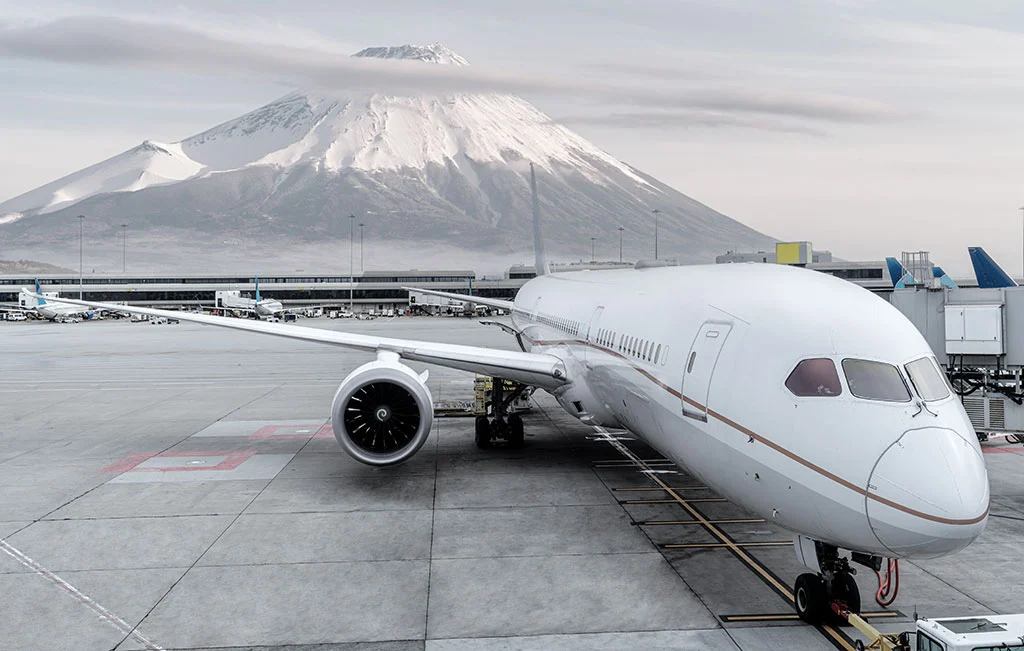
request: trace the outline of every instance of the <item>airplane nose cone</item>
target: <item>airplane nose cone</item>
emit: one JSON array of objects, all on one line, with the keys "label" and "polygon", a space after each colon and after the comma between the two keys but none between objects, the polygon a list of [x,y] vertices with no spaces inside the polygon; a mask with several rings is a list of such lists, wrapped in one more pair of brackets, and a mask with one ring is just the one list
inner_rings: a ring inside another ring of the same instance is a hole
[{"label": "airplane nose cone", "polygon": [[989,502],[989,484],[984,461],[976,445],[948,428],[925,427],[908,431],[881,455],[870,477],[867,490],[867,515],[872,528],[880,543],[898,557],[931,557],[940,556],[963,548],[980,535],[986,525]]}]

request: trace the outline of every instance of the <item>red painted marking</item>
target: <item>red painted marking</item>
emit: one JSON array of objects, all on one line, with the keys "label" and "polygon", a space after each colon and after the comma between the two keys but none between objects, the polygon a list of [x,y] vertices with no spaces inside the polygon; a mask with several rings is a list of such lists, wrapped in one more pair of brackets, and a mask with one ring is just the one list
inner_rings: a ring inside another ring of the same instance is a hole
[{"label": "red painted marking", "polygon": [[[220,471],[233,470],[258,452],[254,450],[244,450],[242,451],[214,452],[183,452],[145,453],[133,454],[100,470],[104,473],[143,472],[212,471]],[[225,457],[216,466],[178,466],[143,468],[137,466],[152,458],[188,458],[190,457]]]},{"label": "red painted marking", "polygon": [[[313,437],[321,437],[321,433],[324,427],[319,423],[306,425],[302,424],[294,425],[270,425],[264,426],[248,437],[250,439],[271,440],[294,439],[307,439]],[[277,434],[276,432],[282,429],[306,429],[317,432],[315,434],[305,433]]]},{"label": "red painted marking", "polygon": [[314,437],[319,439],[326,438],[334,438],[333,428],[331,423],[328,423],[320,427],[320,428]]}]

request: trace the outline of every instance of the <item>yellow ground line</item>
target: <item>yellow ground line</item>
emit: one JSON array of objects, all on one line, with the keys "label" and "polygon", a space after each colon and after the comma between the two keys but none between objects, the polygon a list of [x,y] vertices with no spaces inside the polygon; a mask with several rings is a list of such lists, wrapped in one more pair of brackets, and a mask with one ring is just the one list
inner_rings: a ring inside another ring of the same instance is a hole
[{"label": "yellow ground line", "polygon": [[664,544],[661,548],[668,549],[709,548],[726,548],[734,545],[738,547],[757,547],[780,546],[793,546],[793,541],[762,541],[758,542],[739,542],[730,544],[722,543],[692,543]]},{"label": "yellow ground line", "polygon": [[[794,596],[791,590],[763,568],[743,549],[733,542],[697,510],[688,504],[683,498],[656,475],[649,475],[652,481],[656,483],[678,502],[694,519],[702,522],[708,531],[720,539],[738,557],[776,589],[781,594],[785,596],[790,602],[794,604]],[[819,627],[845,651],[855,651],[855,649],[836,628],[830,625],[824,624]]]},{"label": "yellow ground line", "polygon": [[[619,503],[626,504],[660,504],[677,503],[677,500],[669,499],[639,499],[635,500],[624,500]],[[686,501],[694,503],[723,502],[728,502],[726,498],[717,497],[713,498],[693,498]]]},{"label": "yellow ground line", "polygon": [[[634,523],[639,526],[668,526],[691,525],[697,525],[704,524],[696,520],[689,520],[685,521],[644,521]],[[764,519],[726,519],[722,520],[707,520],[711,524],[738,524],[765,523]]]},{"label": "yellow ground line", "polygon": [[[680,496],[678,492],[669,486],[656,474],[648,473],[648,477],[655,483],[663,489],[673,498],[696,520],[700,521],[705,527],[710,532],[729,548],[742,561],[761,576],[791,603],[795,602],[793,592],[752,558],[746,551],[728,538],[721,530],[716,527],[695,508]],[[833,640],[837,646],[845,651],[856,651],[852,644],[833,626],[823,624],[819,628]],[[617,441],[613,441],[613,446],[619,449],[621,454],[624,448],[629,454],[623,453],[634,466],[644,462],[636,458],[628,448]]]},{"label": "yellow ground line", "polygon": [[[656,487],[627,487],[623,488],[614,488],[613,491],[623,491],[628,492],[628,491],[651,492],[662,492],[663,489]],[[673,490],[682,491],[691,491],[712,490],[706,486],[695,486],[693,487],[674,487]]]},{"label": "yellow ground line", "polygon": [[[799,616],[795,613],[786,613],[788,614],[740,615],[731,615],[721,616],[722,621],[729,623],[734,622],[780,621],[794,620],[798,620]],[[882,611],[870,613],[860,613],[861,617],[867,619],[896,618],[901,616],[900,613],[889,611]]]}]

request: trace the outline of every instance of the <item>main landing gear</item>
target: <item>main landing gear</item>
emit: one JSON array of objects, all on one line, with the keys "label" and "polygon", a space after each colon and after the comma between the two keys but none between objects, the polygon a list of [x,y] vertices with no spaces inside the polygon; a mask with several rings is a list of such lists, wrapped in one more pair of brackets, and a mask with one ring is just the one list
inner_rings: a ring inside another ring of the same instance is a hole
[{"label": "main landing gear", "polygon": [[509,447],[518,448],[524,446],[524,424],[521,416],[515,413],[509,413],[512,403],[526,391],[528,386],[516,383],[512,384],[498,378],[493,378],[490,398],[485,404],[486,414],[477,416],[475,423],[475,442],[480,449],[489,449],[498,440],[505,440]]}]

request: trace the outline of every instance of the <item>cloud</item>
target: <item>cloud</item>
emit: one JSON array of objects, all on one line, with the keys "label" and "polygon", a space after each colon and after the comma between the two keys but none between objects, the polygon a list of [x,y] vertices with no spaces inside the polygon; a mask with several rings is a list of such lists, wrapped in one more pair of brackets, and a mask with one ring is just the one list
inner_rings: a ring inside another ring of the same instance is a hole
[{"label": "cloud", "polygon": [[780,120],[755,116],[735,115],[706,111],[680,111],[678,112],[647,112],[613,113],[605,115],[588,115],[566,116],[554,120],[555,123],[574,125],[587,125],[636,130],[678,130],[698,128],[740,128],[823,137],[827,134],[823,130],[799,124],[793,124]]},{"label": "cloud", "polygon": [[27,26],[0,27],[0,57],[68,64],[125,67],[193,74],[238,76],[302,87],[315,87],[332,90],[370,90],[392,94],[511,93],[581,99],[607,106],[625,105],[677,110],[709,110],[724,114],[752,114],[837,123],[879,123],[908,118],[905,112],[875,101],[834,95],[747,88],[666,88],[588,79],[575,76],[535,75],[475,66],[424,65],[416,62],[340,56],[336,51],[276,45],[234,39],[178,25],[107,17],[82,16]]}]

